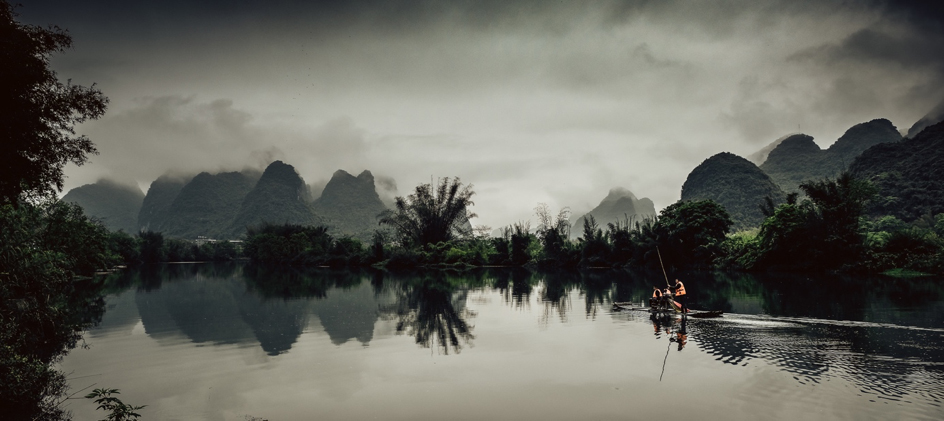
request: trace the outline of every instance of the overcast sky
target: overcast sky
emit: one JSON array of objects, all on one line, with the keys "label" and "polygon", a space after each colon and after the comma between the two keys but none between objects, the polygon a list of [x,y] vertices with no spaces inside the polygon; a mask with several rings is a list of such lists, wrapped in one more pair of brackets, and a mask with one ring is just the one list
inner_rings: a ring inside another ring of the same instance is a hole
[{"label": "overcast sky", "polygon": [[803,131],[825,149],[853,124],[884,117],[904,131],[944,99],[944,19],[937,2],[829,1],[728,1],[724,2],[652,1],[312,1],[162,1],[139,5],[129,1],[20,1],[20,21],[66,28],[73,36],[74,48],[52,62],[60,77],[84,85],[95,83],[111,100],[106,116],[82,127],[101,151],[86,166],[67,168],[66,190],[106,177],[146,187],[165,171],[195,172],[263,166],[276,158],[292,164],[311,185],[324,184],[338,168],[356,174],[367,168],[377,177],[392,177],[403,195],[431,177],[456,176],[475,186],[476,222],[496,228],[531,216],[538,202],[570,207],[579,214],[596,205],[613,186],[625,187],[662,208],[678,200],[686,175],[707,157],[726,150],[745,157],[785,134]]}]

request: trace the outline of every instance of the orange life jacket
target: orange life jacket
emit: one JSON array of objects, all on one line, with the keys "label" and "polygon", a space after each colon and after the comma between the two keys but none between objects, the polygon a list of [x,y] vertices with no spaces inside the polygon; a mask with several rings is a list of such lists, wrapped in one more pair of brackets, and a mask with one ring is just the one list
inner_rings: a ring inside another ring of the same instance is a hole
[{"label": "orange life jacket", "polygon": [[656,289],[655,289],[653,293],[653,298],[658,298],[662,296],[662,292],[660,290]]},{"label": "orange life jacket", "polygon": [[686,291],[684,285],[681,281],[678,281],[678,288],[675,293],[676,296],[681,296],[686,295]]}]

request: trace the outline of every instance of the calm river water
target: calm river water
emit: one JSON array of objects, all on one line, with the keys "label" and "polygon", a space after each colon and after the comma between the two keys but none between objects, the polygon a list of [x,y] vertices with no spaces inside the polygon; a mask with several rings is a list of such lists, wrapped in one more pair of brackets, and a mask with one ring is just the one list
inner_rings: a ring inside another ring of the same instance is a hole
[{"label": "calm river water", "polygon": [[[390,273],[227,265],[171,265],[124,273],[114,281],[123,286],[107,298],[107,310],[100,325],[84,335],[87,348],[75,348],[61,364],[74,391],[87,387],[119,388],[124,402],[143,406],[142,419],[165,420],[485,420],[569,420],[660,419],[733,420],[944,419],[944,279],[909,280],[704,273],[676,275],[687,283],[691,308],[725,310],[725,316],[715,319],[652,318],[645,312],[613,311],[612,302],[644,302],[655,285],[665,284],[662,274],[611,270],[563,273],[537,273],[524,270],[491,269],[460,273]],[[72,399],[66,404],[78,421],[104,418],[88,399]]]}]

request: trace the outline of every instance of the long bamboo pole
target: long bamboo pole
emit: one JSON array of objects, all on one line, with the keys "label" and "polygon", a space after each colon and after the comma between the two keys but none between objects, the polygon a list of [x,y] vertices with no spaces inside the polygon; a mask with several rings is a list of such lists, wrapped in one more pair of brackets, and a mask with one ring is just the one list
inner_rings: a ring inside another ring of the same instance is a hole
[{"label": "long bamboo pole", "polygon": [[660,268],[661,266],[664,275],[667,286],[670,286],[664,266],[663,261],[662,263],[661,253],[658,248],[658,246],[656,246],[657,252],[659,258],[660,264]]}]

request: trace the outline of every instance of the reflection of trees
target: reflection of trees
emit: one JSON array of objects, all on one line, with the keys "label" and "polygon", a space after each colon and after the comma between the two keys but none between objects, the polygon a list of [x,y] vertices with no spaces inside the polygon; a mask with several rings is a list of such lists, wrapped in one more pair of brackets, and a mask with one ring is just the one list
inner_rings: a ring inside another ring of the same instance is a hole
[{"label": "reflection of trees", "polygon": [[527,269],[520,267],[515,268],[497,269],[491,273],[494,277],[494,281],[493,285],[501,294],[505,302],[509,304],[516,309],[522,309],[527,308],[530,304],[530,295],[536,281],[533,273]]},{"label": "reflection of trees", "polygon": [[473,328],[466,320],[476,315],[465,307],[468,293],[466,288],[459,289],[455,280],[447,279],[443,273],[433,273],[426,276],[414,276],[397,284],[395,293],[396,303],[384,309],[396,319],[396,330],[398,334],[407,334],[415,337],[416,343],[426,348],[438,347],[444,354],[449,354],[450,349],[456,353],[461,352],[463,344],[470,344],[474,337],[471,332]]},{"label": "reflection of trees", "polygon": [[602,308],[608,308],[613,301],[612,296],[614,295],[613,286],[613,270],[601,271],[597,270],[595,271],[584,271],[580,273],[580,285],[581,291],[585,298],[585,311],[588,318],[595,319]]},{"label": "reflection of trees", "polygon": [[571,274],[565,274],[558,272],[549,272],[544,274],[543,285],[540,296],[541,301],[543,305],[543,312],[539,322],[545,326],[556,311],[562,323],[567,321],[567,314],[570,308],[569,291],[572,287],[572,276],[566,276]]},{"label": "reflection of trees", "polygon": [[[255,291],[265,297],[273,298],[277,297],[284,298],[324,298],[328,289],[336,285],[339,281],[338,277],[326,276],[325,272],[298,267],[282,265],[249,264],[244,267],[243,272],[247,286],[250,290]],[[349,284],[353,281],[339,280],[343,284]]]}]

